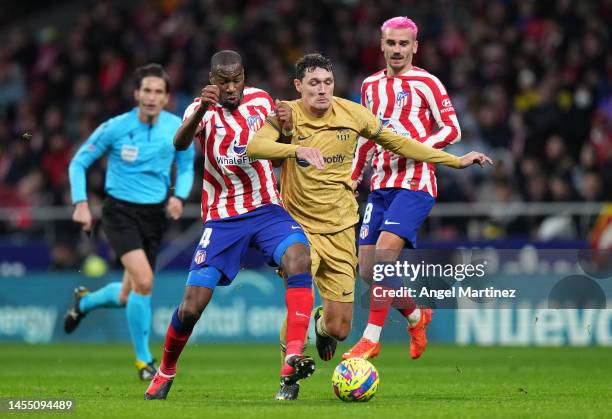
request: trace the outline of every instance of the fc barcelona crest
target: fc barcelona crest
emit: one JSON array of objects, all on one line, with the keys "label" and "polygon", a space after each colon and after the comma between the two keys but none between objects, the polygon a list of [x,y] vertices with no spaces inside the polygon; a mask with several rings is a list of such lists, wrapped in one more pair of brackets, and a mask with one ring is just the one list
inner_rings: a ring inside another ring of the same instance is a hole
[{"label": "fc barcelona crest", "polygon": [[336,134],[339,141],[345,141],[350,139],[350,131],[346,129],[338,129]]}]

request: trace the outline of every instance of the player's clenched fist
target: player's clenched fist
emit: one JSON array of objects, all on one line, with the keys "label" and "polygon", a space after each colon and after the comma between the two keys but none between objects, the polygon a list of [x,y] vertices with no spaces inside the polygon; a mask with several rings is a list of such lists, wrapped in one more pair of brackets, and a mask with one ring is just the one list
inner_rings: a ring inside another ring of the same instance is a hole
[{"label": "player's clenched fist", "polygon": [[202,89],[201,94],[201,102],[204,107],[207,107],[218,103],[220,98],[220,90],[218,86],[214,85],[207,85]]},{"label": "player's clenched fist", "polygon": [[292,133],[293,127],[292,109],[287,102],[276,100],[275,103],[276,107],[275,108],[275,112],[282,129],[283,133]]}]

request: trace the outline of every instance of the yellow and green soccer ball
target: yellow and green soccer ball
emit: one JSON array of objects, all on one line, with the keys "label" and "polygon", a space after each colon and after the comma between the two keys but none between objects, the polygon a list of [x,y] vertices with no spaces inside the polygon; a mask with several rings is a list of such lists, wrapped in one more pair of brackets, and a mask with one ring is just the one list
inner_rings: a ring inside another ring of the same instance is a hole
[{"label": "yellow and green soccer ball", "polygon": [[362,402],[369,401],[375,394],[377,390],[379,382],[379,375],[377,370],[369,361],[359,358],[352,358],[341,362],[335,369],[332,378],[332,386],[335,394],[340,400],[348,402]]}]

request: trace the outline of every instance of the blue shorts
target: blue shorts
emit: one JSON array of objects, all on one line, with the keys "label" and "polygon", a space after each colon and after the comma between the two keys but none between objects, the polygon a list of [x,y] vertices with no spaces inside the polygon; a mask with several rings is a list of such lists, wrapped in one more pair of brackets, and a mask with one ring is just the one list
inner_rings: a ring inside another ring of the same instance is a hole
[{"label": "blue shorts", "polygon": [[[193,255],[187,285],[192,285],[213,288],[217,285],[229,285],[240,270],[242,260],[249,246],[253,246],[263,252],[271,266],[279,266],[282,257],[288,247],[296,243],[302,243],[308,246],[308,241],[300,225],[279,205],[270,204],[245,214],[222,219],[207,221],[203,226],[203,233]],[[221,274],[220,278],[211,278],[210,274],[202,275],[198,274],[205,271],[206,266],[215,267]]]},{"label": "blue shorts", "polygon": [[377,241],[381,231],[389,231],[401,237],[413,248],[417,248],[417,232],[433,207],[435,200],[429,193],[397,188],[386,188],[373,191],[369,194],[366,208],[358,240],[358,245],[375,245]]}]

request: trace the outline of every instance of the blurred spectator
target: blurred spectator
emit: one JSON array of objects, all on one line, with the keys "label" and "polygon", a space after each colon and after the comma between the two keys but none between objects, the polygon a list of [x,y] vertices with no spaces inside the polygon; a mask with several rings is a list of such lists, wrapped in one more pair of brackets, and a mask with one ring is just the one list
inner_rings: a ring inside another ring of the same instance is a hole
[{"label": "blurred spectator", "polygon": [[604,197],[604,189],[603,180],[601,176],[596,172],[587,172],[583,175],[579,190],[581,196],[584,200],[589,202],[594,201],[601,201]]},{"label": "blurred spectator", "polygon": [[555,133],[547,139],[545,144],[543,166],[544,172],[553,175],[565,175],[570,172],[574,165],[573,160],[568,156],[563,138]]},{"label": "blurred spectator", "polygon": [[60,132],[52,136],[50,140],[48,152],[44,156],[42,160],[42,167],[46,174],[50,186],[58,198],[55,203],[57,205],[62,205],[60,198],[63,192],[68,185],[66,165],[68,165],[72,156],[70,147],[68,141]]},{"label": "blurred spectator", "polygon": [[550,195],[552,201],[563,202],[575,201],[576,197],[572,188],[570,181],[566,178],[562,176],[555,176],[550,179],[549,185]]},{"label": "blurred spectator", "polygon": [[525,197],[527,202],[539,202],[551,200],[550,199],[548,184],[546,177],[538,173],[534,176],[527,179],[527,186],[526,193]]}]

